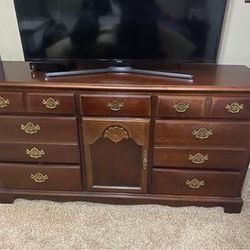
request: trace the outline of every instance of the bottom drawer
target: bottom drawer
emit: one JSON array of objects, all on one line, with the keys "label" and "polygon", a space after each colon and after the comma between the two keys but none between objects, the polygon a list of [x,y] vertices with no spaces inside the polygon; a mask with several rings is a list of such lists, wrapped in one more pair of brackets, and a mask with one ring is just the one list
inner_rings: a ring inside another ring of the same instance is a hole
[{"label": "bottom drawer", "polygon": [[175,170],[169,169],[164,169],[154,168],[152,174],[152,193],[164,194],[173,195],[194,195],[213,196],[236,197],[240,196],[242,183],[241,178],[240,172],[230,172],[208,171]]},{"label": "bottom drawer", "polygon": [[16,164],[10,164],[0,163],[0,188],[21,189],[47,190],[76,190],[82,190],[82,186],[80,166],[56,165]]}]

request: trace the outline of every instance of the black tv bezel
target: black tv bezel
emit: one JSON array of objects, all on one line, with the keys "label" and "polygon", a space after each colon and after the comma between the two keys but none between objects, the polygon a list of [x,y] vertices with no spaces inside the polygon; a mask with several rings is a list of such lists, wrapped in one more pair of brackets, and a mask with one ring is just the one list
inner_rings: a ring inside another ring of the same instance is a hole
[{"label": "black tv bezel", "polygon": [[216,41],[216,44],[213,57],[210,61],[203,58],[198,59],[186,60],[180,60],[158,59],[138,59],[116,58],[112,59],[106,58],[108,59],[102,58],[93,59],[75,58],[62,58],[58,59],[40,58],[30,58],[25,55],[24,50],[24,42],[20,31],[20,27],[17,15],[16,6],[16,0],[14,0],[15,14],[18,26],[19,33],[21,41],[24,58],[26,62],[35,63],[66,64],[70,65],[71,64],[77,65],[78,64],[103,65],[119,65],[124,64],[128,65],[132,63],[141,64],[150,64],[154,63],[159,64],[185,64],[194,63],[205,64],[217,63],[218,59],[218,54],[222,35],[222,31],[224,27],[225,23],[225,19],[228,6],[228,0],[224,0],[225,2],[223,10],[223,15],[221,19],[220,28]]}]

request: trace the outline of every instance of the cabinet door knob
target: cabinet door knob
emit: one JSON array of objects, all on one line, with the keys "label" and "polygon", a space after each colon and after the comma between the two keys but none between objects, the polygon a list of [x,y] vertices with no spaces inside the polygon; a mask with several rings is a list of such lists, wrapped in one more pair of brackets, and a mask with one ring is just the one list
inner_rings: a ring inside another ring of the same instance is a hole
[{"label": "cabinet door knob", "polygon": [[115,112],[119,111],[120,110],[124,107],[124,103],[117,100],[113,100],[115,101],[109,102],[107,103],[107,107],[111,108],[109,109]]},{"label": "cabinet door knob", "polygon": [[242,104],[236,103],[238,102],[234,102],[230,104],[227,104],[225,107],[225,108],[229,113],[236,114],[240,112],[242,110],[244,110],[244,105]]},{"label": "cabinet door knob", "polygon": [[46,174],[44,175],[40,173],[35,173],[37,174],[31,174],[30,178],[35,182],[38,183],[43,183],[47,181],[48,179],[48,175]]},{"label": "cabinet door knob", "polygon": [[42,100],[42,104],[46,106],[46,108],[51,109],[55,109],[58,105],[59,107],[60,103],[59,100],[56,100],[50,97],[51,98],[45,99]]},{"label": "cabinet door knob", "polygon": [[33,134],[39,133],[37,132],[41,130],[39,129],[41,129],[39,125],[35,125],[31,122],[26,123],[25,125],[23,124],[22,123],[20,127],[25,133],[30,134],[32,135]]},{"label": "cabinet door knob", "polygon": [[26,149],[26,155],[27,155],[31,158],[36,159],[41,158],[44,154],[45,156],[45,152],[42,148],[42,150],[37,149],[39,148],[34,147],[31,149]]},{"label": "cabinet door knob", "polygon": [[190,105],[184,101],[183,100],[173,105],[173,109],[179,113],[185,113],[190,107]]},{"label": "cabinet door knob", "polygon": [[202,164],[206,161],[208,160],[208,155],[204,155],[200,153],[196,153],[198,154],[192,155],[190,153],[189,158],[189,160],[193,162],[191,163],[198,164]]},{"label": "cabinet door knob", "polygon": [[10,103],[9,99],[6,99],[0,96],[0,108],[3,108],[7,107]]},{"label": "cabinet door knob", "polygon": [[195,138],[203,140],[206,139],[210,138],[208,137],[213,135],[213,131],[212,129],[200,128],[196,130],[193,130],[192,134]]},{"label": "cabinet door knob", "polygon": [[185,184],[190,188],[195,189],[199,189],[201,187],[205,185],[204,180],[201,180],[201,181],[195,178],[191,180],[186,180]]}]

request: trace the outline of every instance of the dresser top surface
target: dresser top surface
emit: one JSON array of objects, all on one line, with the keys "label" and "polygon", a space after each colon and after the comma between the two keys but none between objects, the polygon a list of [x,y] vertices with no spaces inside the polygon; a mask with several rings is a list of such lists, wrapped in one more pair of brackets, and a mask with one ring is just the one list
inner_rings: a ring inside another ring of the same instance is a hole
[{"label": "dresser top surface", "polygon": [[[250,70],[247,66],[200,64],[186,65],[181,65],[181,72],[186,73],[190,73],[194,75],[194,80],[192,81],[163,77],[153,76],[146,76],[135,74],[112,74],[110,73],[91,75],[68,77],[60,77],[52,79],[46,81],[43,73],[39,72],[31,72],[29,68],[29,63],[25,62],[11,62],[5,61],[0,64],[0,83],[2,87],[12,88],[23,87],[31,88],[35,87],[40,88],[74,89],[103,90],[111,90],[148,91],[231,91],[250,91]],[[161,70],[167,70],[167,68],[161,67]],[[169,71],[175,71],[174,69]]]}]

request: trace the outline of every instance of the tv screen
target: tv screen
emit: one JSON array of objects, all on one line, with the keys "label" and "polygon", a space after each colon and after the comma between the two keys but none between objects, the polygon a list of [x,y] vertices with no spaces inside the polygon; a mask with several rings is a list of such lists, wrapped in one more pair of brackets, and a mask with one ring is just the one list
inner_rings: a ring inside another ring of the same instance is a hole
[{"label": "tv screen", "polygon": [[79,60],[112,60],[116,59],[127,60],[165,60],[175,62],[191,61],[200,62],[215,62],[216,58],[227,0],[15,0],[16,13],[25,57],[27,61]]}]

